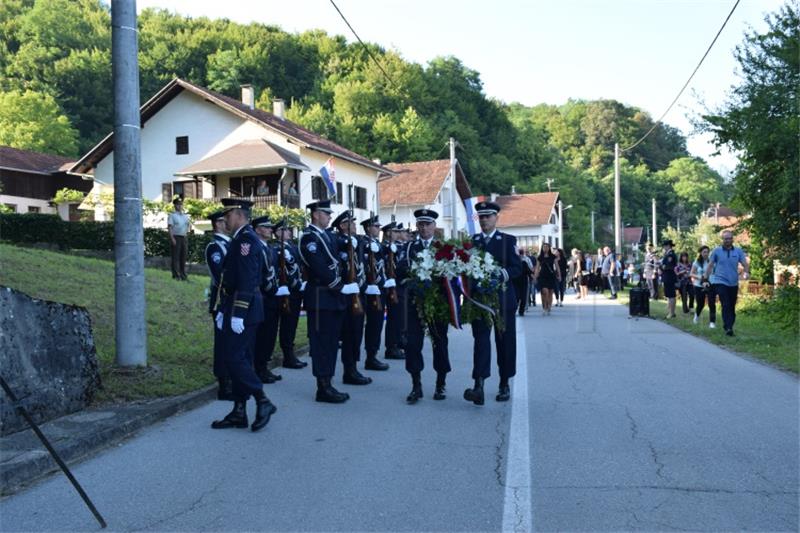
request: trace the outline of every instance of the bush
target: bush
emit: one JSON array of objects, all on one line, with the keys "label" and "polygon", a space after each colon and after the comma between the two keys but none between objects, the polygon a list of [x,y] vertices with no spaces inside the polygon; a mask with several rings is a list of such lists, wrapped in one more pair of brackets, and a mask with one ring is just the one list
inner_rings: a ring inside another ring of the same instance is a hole
[{"label": "bush", "polygon": [[772,297],[762,299],[760,306],[764,313],[768,315],[773,322],[786,331],[797,331],[800,326],[800,287],[792,285],[776,287]]},{"label": "bush", "polygon": [[[46,243],[53,244],[64,250],[77,249],[108,251],[114,251],[114,222],[95,222],[91,221],[69,222],[63,221],[56,215],[32,214],[0,214],[0,239],[10,242],[23,244]],[[144,228],[144,256],[149,257],[170,257],[169,233],[165,230],[158,228]],[[206,244],[211,240],[210,235],[189,234],[189,262],[203,263]]]}]

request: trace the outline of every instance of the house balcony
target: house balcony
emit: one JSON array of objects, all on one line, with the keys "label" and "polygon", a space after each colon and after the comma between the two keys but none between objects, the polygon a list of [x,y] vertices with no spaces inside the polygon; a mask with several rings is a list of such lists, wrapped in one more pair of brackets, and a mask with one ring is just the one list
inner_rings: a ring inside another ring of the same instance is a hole
[{"label": "house balcony", "polygon": [[233,196],[219,197],[214,197],[210,199],[216,203],[220,203],[223,198],[231,198],[233,197],[246,200],[253,202],[253,207],[263,209],[273,205],[278,205],[283,207],[296,208],[300,208],[300,198],[299,194],[284,194],[280,200],[277,194],[272,195]]}]

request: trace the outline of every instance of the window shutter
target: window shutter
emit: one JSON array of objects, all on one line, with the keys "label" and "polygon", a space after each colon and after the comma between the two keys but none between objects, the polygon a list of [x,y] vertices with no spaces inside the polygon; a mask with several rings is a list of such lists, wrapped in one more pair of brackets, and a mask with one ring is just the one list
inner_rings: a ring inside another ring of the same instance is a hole
[{"label": "window shutter", "polygon": [[172,184],[171,182],[162,183],[162,202],[171,202],[173,197]]}]

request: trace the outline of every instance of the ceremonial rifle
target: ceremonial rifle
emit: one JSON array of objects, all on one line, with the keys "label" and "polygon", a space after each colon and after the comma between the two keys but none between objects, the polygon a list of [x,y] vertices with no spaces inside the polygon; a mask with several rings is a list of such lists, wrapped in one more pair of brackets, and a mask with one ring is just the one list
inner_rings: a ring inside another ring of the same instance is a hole
[{"label": "ceremonial rifle", "polygon": [[[348,283],[353,283],[357,282],[357,278],[355,256],[355,250],[353,245],[352,226],[352,219],[354,215],[353,210],[353,188],[351,184],[350,188],[349,209],[350,218],[347,223],[348,233]],[[361,302],[359,293],[351,294],[351,312],[355,315],[361,315],[364,311]]]}]

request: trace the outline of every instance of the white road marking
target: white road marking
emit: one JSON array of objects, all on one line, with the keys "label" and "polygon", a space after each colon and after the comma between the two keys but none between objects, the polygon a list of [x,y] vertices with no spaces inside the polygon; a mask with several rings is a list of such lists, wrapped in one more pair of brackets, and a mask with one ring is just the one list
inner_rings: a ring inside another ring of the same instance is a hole
[{"label": "white road marking", "polygon": [[517,335],[517,373],[514,382],[506,466],[502,532],[532,532],[531,470],[527,359],[525,332],[522,320],[516,317]]}]

